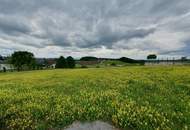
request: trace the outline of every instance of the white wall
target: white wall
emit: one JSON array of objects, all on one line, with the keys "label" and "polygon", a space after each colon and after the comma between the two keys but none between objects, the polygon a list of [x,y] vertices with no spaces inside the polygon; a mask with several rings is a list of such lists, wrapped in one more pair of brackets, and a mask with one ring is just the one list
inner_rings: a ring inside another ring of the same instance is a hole
[{"label": "white wall", "polygon": [[4,66],[6,69],[7,70],[14,70],[14,66],[10,64],[0,64],[0,71],[3,71]]}]

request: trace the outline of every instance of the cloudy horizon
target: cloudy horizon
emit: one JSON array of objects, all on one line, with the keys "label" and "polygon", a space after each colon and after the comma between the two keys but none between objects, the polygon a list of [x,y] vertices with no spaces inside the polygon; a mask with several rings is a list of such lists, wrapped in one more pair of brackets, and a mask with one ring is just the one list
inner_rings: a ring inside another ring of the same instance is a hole
[{"label": "cloudy horizon", "polygon": [[91,56],[116,58],[124,56],[139,59],[144,59],[149,54],[156,54],[160,57],[173,57],[190,56],[190,5],[188,0],[135,0],[71,0],[4,0],[0,0],[0,55],[10,55],[12,52],[21,50],[33,52],[36,57],[57,57],[61,55],[68,56],[70,55],[74,57]]}]

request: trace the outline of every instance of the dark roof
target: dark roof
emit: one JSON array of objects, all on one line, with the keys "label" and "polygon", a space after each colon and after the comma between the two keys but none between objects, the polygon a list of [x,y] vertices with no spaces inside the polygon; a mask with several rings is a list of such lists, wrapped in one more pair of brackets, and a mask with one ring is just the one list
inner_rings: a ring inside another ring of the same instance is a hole
[{"label": "dark roof", "polygon": [[54,58],[36,58],[36,62],[39,64],[47,65],[51,65],[56,63],[56,59]]}]

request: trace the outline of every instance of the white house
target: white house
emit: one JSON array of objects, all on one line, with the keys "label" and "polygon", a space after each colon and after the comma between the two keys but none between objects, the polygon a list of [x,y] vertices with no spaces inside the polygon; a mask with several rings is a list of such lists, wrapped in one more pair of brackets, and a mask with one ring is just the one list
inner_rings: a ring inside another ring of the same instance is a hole
[{"label": "white house", "polygon": [[56,64],[53,64],[49,66],[50,68],[55,69],[56,68]]},{"label": "white house", "polygon": [[11,64],[4,63],[1,59],[0,62],[0,71],[9,70],[7,71],[14,70],[14,66]]}]

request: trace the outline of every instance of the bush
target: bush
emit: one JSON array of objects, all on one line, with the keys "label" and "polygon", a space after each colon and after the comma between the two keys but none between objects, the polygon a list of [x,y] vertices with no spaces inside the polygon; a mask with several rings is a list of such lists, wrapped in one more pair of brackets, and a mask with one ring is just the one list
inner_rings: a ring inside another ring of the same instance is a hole
[{"label": "bush", "polygon": [[98,66],[97,64],[96,68],[100,68],[99,64]]},{"label": "bush", "polygon": [[111,63],[111,66],[116,66],[116,63]]},{"label": "bush", "polygon": [[82,64],[81,68],[89,68],[87,66],[83,65]]}]

